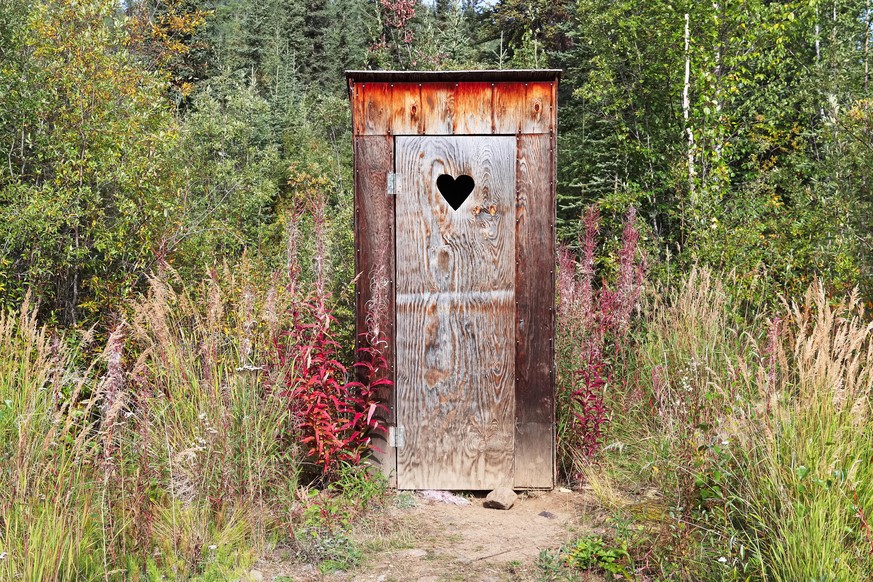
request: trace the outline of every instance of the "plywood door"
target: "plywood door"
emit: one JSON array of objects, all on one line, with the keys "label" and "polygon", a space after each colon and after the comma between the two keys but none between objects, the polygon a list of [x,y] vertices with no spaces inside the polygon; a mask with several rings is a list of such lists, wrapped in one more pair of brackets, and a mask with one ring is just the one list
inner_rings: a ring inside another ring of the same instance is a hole
[{"label": "plywood door", "polygon": [[[395,137],[396,202],[396,254],[395,345],[396,419],[402,439],[397,449],[397,484],[400,489],[484,489],[513,484],[515,396],[515,306],[516,138],[511,136],[413,137]],[[438,191],[436,180],[442,174],[471,176],[476,184],[468,199],[454,211]]]}]

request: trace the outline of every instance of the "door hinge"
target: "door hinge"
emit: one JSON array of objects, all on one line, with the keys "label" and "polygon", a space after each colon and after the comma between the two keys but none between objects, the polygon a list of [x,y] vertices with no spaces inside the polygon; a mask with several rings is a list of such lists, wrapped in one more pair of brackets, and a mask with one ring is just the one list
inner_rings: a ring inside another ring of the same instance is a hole
[{"label": "door hinge", "polygon": [[395,427],[389,427],[388,436],[388,442],[389,446],[396,448],[401,448],[405,446],[405,434],[404,427],[400,426]]},{"label": "door hinge", "polygon": [[397,180],[397,176],[395,172],[391,172],[387,174],[387,195],[392,196],[396,196],[396,191],[398,187]]}]

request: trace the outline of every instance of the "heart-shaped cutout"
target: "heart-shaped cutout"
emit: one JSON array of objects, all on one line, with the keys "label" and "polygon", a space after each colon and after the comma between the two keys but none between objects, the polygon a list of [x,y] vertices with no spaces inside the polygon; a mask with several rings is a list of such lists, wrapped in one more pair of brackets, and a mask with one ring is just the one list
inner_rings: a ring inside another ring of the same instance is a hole
[{"label": "heart-shaped cutout", "polygon": [[475,187],[475,183],[472,177],[468,175],[462,175],[455,178],[447,174],[443,174],[438,177],[436,183],[441,194],[448,204],[455,210],[459,208],[469,196]]}]

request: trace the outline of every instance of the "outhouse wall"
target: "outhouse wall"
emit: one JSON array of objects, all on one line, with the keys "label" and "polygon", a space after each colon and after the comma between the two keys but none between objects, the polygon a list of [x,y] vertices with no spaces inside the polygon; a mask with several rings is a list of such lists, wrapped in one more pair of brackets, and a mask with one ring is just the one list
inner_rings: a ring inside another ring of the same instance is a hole
[{"label": "outhouse wall", "polygon": [[[387,72],[354,71],[347,73],[353,114],[355,169],[355,207],[356,325],[361,346],[378,337],[389,367],[384,373],[393,381],[395,373],[395,282],[396,278],[395,201],[392,182],[395,169],[395,136],[473,136],[502,135],[515,137],[515,229],[514,233],[515,287],[514,333],[505,340],[514,344],[515,431],[511,483],[516,489],[553,487],[555,474],[554,361],[556,110],[558,71]],[[390,432],[374,441],[374,455],[392,484],[396,486],[397,445],[404,435],[395,431],[395,390],[385,388],[379,395],[386,409],[380,413]]]}]

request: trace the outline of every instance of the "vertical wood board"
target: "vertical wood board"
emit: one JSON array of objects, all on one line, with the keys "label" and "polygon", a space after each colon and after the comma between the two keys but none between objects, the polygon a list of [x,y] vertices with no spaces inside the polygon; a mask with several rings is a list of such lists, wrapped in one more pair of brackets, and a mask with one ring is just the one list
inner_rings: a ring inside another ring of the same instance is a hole
[{"label": "vertical wood board", "polygon": [[352,84],[350,89],[353,106],[355,135],[511,135],[521,133],[540,133],[547,134],[555,129],[555,82],[506,82],[412,83],[408,82],[390,83],[371,82]]},{"label": "vertical wood board", "polygon": [[517,134],[520,130],[521,120],[524,113],[524,105],[526,89],[523,83],[496,83],[493,88],[492,103],[492,122],[494,134]]},{"label": "vertical wood board", "polygon": [[455,111],[455,85],[451,83],[430,83],[421,87],[422,117],[423,133],[430,135],[448,135],[452,133]]},{"label": "vertical wood board", "polygon": [[554,432],[554,392],[552,375],[554,323],[554,275],[555,253],[552,141],[549,135],[518,135],[517,186],[517,259],[516,282],[517,317],[516,340],[516,415],[515,486],[521,487],[549,488],[553,486]]},{"label": "vertical wood board", "polygon": [[[387,176],[393,169],[393,137],[378,136],[358,136],[354,138],[355,178],[356,301],[356,328],[358,345],[368,345],[368,338],[359,335],[371,331],[388,340],[388,345],[380,345],[388,362],[387,377],[393,380],[394,357],[393,353],[394,329],[394,200],[387,193]],[[373,456],[392,486],[396,486],[396,451],[388,445],[385,435],[375,435],[373,439]],[[393,388],[381,386],[377,396],[384,407],[377,414],[386,426],[394,425],[395,396]]]},{"label": "vertical wood board", "polygon": [[540,133],[547,134],[554,129],[555,110],[553,96],[555,87],[554,83],[527,83],[524,110],[521,126],[521,133],[528,134]]},{"label": "vertical wood board", "polygon": [[421,94],[421,85],[417,83],[395,83],[392,87],[392,133],[396,135],[411,135],[423,133],[423,125]]},{"label": "vertical wood board", "polygon": [[452,133],[458,135],[493,134],[492,94],[493,90],[493,83],[462,82],[455,86],[455,114],[453,120]]},{"label": "vertical wood board", "polygon": [[392,89],[389,83],[362,83],[355,86],[354,97],[359,102],[356,108],[356,122],[354,126],[360,135],[386,135],[391,133],[392,103]]},{"label": "vertical wood board", "polygon": [[[404,446],[397,449],[398,488],[483,489],[512,484],[515,410],[515,327],[515,139],[511,137],[429,137],[396,137],[396,168],[399,187],[396,202],[396,332],[397,424],[403,427]],[[473,176],[477,186],[458,211],[449,207],[436,188],[436,178],[442,174]]]}]

